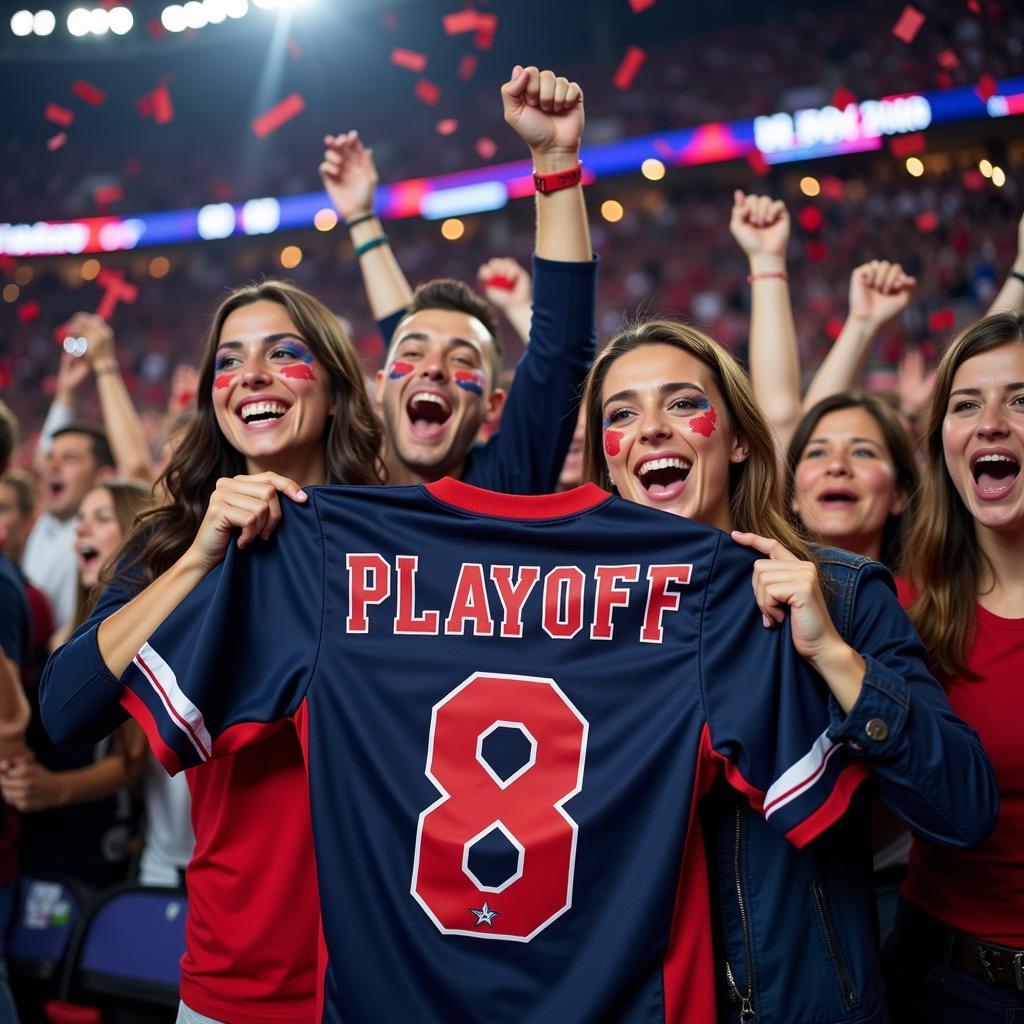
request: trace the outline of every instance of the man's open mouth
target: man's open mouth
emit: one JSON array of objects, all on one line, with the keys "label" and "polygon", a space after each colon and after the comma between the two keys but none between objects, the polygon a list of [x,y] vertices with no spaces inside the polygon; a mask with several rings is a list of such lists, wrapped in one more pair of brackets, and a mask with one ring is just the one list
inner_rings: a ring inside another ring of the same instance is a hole
[{"label": "man's open mouth", "polygon": [[666,499],[676,496],[684,486],[691,469],[691,464],[686,460],[676,456],[668,456],[663,458],[651,459],[640,464],[635,470],[635,474],[649,496],[656,499]]},{"label": "man's open mouth", "polygon": [[431,439],[441,434],[450,418],[453,410],[450,401],[444,396],[438,393],[421,391],[412,395],[406,403],[406,409],[414,436],[421,439]]},{"label": "man's open mouth", "polygon": [[1012,490],[1020,473],[1021,466],[1018,460],[1008,453],[987,453],[976,456],[972,461],[971,468],[976,490],[981,497],[989,499],[1000,498]]}]

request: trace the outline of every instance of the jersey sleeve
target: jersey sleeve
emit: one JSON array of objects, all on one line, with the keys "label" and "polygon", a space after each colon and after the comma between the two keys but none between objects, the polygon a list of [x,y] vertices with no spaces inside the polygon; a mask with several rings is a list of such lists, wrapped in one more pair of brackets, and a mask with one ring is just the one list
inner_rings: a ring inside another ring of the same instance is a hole
[{"label": "jersey sleeve", "polygon": [[999,808],[998,788],[993,769],[976,733],[954,714],[940,686],[927,671],[925,650],[891,586],[886,569],[874,562],[859,569],[853,603],[850,635],[843,638],[863,656],[867,666],[861,695],[847,714],[831,696],[829,737],[869,764],[884,803],[919,834],[939,843],[958,847],[973,846],[983,841],[994,826]]},{"label": "jersey sleeve", "polygon": [[553,492],[574,432],[583,382],[596,350],[595,314],[598,261],[576,262],[553,261],[534,256],[533,303],[529,346],[518,364],[502,416],[499,432],[484,445],[473,450],[464,479],[469,484],[505,493],[529,494]]},{"label": "jersey sleeve", "polygon": [[707,719],[703,755],[719,763],[730,785],[742,793],[771,826],[800,848],[821,834],[845,812],[856,789],[868,773],[868,767],[849,750],[845,741],[831,739],[827,685],[794,650],[787,621],[782,627],[764,627],[751,584],[754,556],[724,538],[706,590],[701,639],[700,677]]},{"label": "jersey sleeve", "polygon": [[120,703],[142,726],[158,759],[171,774],[266,738],[297,710],[309,686],[319,649],[324,607],[324,572],[323,541],[313,495],[305,507],[283,502],[283,518],[269,541],[258,541],[240,552],[232,542],[224,559],[173,611],[141,647],[121,679]]}]

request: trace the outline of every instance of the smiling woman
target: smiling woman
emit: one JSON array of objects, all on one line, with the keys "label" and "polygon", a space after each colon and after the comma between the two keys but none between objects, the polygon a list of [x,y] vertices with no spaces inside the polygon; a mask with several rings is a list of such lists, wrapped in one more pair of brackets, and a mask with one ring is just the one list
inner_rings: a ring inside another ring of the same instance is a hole
[{"label": "smiling woman", "polygon": [[[104,733],[122,718],[119,678],[152,631],[222,558],[240,528],[240,547],[269,534],[281,516],[282,493],[291,501],[306,501],[303,485],[380,482],[380,426],[372,411],[354,350],[338,319],[315,298],[285,282],[269,281],[232,292],[215,313],[202,358],[195,412],[160,482],[167,501],[145,515],[126,545],[99,607],[66,646],[54,655],[42,700],[67,711],[48,721],[48,728],[64,742]],[[295,729],[287,726],[261,744],[188,772],[196,850],[188,869],[190,905],[181,986],[183,1020],[191,1010],[213,1021],[243,1020],[255,1024],[314,1017],[318,907],[306,776]],[[131,707],[154,743],[152,715]],[[87,698],[81,703],[64,698],[72,692]]]}]

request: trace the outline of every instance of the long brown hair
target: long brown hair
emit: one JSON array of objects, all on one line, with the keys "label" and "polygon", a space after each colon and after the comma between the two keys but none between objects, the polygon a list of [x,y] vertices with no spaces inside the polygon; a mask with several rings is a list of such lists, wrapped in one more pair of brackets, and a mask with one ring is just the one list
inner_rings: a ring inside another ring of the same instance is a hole
[{"label": "long brown hair", "polygon": [[954,376],[961,365],[972,357],[1013,342],[1024,343],[1024,313],[1001,312],[984,318],[965,329],[945,352],[938,365],[926,431],[926,464],[919,505],[920,512],[913,524],[906,545],[904,566],[917,594],[908,612],[930,655],[933,669],[941,678],[970,677],[967,659],[975,631],[975,610],[986,568],[992,570],[978,542],[975,522],[956,489],[946,467],[942,433]]},{"label": "long brown hair", "polygon": [[793,435],[787,451],[785,473],[785,508],[795,525],[806,531],[793,509],[796,468],[809,441],[820,420],[830,412],[859,407],[869,414],[879,427],[896,473],[896,486],[906,494],[906,504],[898,515],[890,515],[883,527],[879,558],[891,571],[897,571],[901,562],[906,535],[913,521],[919,472],[911,440],[895,411],[883,398],[860,392],[847,392],[828,396],[817,403],[803,415]]},{"label": "long brown hair", "polygon": [[[122,538],[127,538],[131,533],[138,519],[152,500],[150,484],[129,479],[102,480],[94,489],[106,490],[111,499],[115,517],[120,527]],[[71,633],[85,621],[95,604],[97,598],[109,580],[108,574],[119,558],[116,552],[102,568],[99,581],[94,588],[87,588],[78,579],[75,615]],[[118,551],[123,548],[123,542]]]},{"label": "long brown hair", "polygon": [[586,414],[586,428],[583,457],[583,479],[612,490],[612,484],[602,452],[602,394],[604,381],[612,364],[623,355],[642,346],[662,344],[673,346],[701,361],[709,370],[725,402],[727,418],[732,429],[742,434],[748,445],[749,455],[743,462],[729,464],[730,513],[736,530],[756,533],[778,541],[800,559],[815,561],[809,548],[783,513],[782,485],[773,436],[756,402],[747,376],[732,356],[708,335],[684,323],[669,318],[641,322],[622,331],[609,341],[592,365],[586,381],[583,401]]},{"label": "long brown hair", "polygon": [[156,486],[165,496],[165,503],[142,516],[129,546],[129,561],[122,566],[128,583],[143,587],[169,568],[194,540],[218,479],[246,473],[245,458],[227,442],[218,425],[211,400],[216,352],[225,320],[233,311],[261,300],[271,301],[283,306],[302,336],[329,375],[334,412],[329,418],[324,437],[328,483],[370,484],[382,482],[384,470],[380,458],[381,426],[371,407],[351,340],[340,322],[320,301],[287,281],[270,280],[238,288],[223,301],[213,316],[201,362],[195,413]]}]

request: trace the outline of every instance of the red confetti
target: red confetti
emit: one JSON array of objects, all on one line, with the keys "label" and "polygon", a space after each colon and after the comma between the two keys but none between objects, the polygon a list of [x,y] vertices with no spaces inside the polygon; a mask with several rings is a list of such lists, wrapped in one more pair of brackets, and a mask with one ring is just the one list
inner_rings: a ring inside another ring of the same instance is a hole
[{"label": "red confetti", "polygon": [[64,107],[50,101],[47,105],[44,111],[44,118],[49,121],[62,127],[68,127],[73,123],[75,115],[74,112]]},{"label": "red confetti", "polygon": [[940,66],[948,70],[955,70],[961,65],[958,57],[954,50],[948,48],[938,53],[937,60]]},{"label": "red confetti", "polygon": [[446,118],[439,121],[436,126],[436,132],[442,136],[449,136],[455,133],[458,128],[458,121],[453,118]]},{"label": "red confetti", "polygon": [[632,44],[628,49],[612,79],[614,86],[622,91],[629,90],[636,76],[646,59],[646,51]]},{"label": "red confetti", "polygon": [[634,14],[638,14],[654,5],[657,0],[628,0],[628,2]]},{"label": "red confetti", "polygon": [[844,110],[849,105],[856,102],[856,95],[847,88],[840,86],[834,91],[831,102],[833,106],[840,110]]},{"label": "red confetti", "polygon": [[289,37],[287,44],[287,48],[290,56],[296,60],[301,60],[303,57],[303,52],[299,44],[293,37]]},{"label": "red confetti", "polygon": [[952,88],[955,84],[952,76],[947,72],[941,71],[936,73],[936,82],[941,88],[946,89]]},{"label": "red confetti", "polygon": [[919,231],[925,234],[933,232],[938,228],[939,222],[938,217],[934,211],[923,211],[916,216],[915,223]]},{"label": "red confetti", "polygon": [[137,99],[136,104],[140,117],[152,117],[157,124],[169,123],[174,117],[173,105],[166,83],[161,83],[158,87]]},{"label": "red confetti", "polygon": [[414,94],[425,104],[432,106],[436,105],[439,101],[441,96],[441,90],[439,86],[425,78],[420,78],[417,82],[414,88]]},{"label": "red confetti", "polygon": [[456,74],[460,81],[467,81],[471,79],[475,73],[478,63],[478,58],[473,54],[464,54],[459,63]]},{"label": "red confetti", "polygon": [[824,222],[823,216],[818,208],[811,206],[807,206],[802,209],[798,216],[798,220],[801,226],[806,232],[811,233],[820,230]]},{"label": "red confetti", "polygon": [[62,147],[67,141],[67,136],[66,132],[60,132],[47,140],[46,144],[48,151],[52,152]]},{"label": "red confetti", "polygon": [[985,187],[986,180],[979,170],[971,168],[964,171],[962,175],[962,181],[965,188],[969,191],[979,191]]},{"label": "red confetti", "polygon": [[929,328],[934,331],[939,332],[949,330],[954,327],[956,318],[954,309],[944,308],[935,310],[929,315],[928,320]]},{"label": "red confetti", "polygon": [[21,304],[17,308],[17,318],[20,323],[27,324],[31,322],[37,318],[42,310],[38,300],[33,299],[29,301]]},{"label": "red confetti", "polygon": [[893,35],[905,43],[910,44],[915,38],[926,19],[926,15],[908,3],[891,30]]},{"label": "red confetti", "polygon": [[888,144],[890,152],[896,157],[901,158],[922,152],[926,149],[926,141],[924,133],[917,132],[891,137]]},{"label": "red confetti", "polygon": [[991,74],[985,73],[979,79],[976,91],[981,98],[986,101],[996,94],[998,91],[997,83]]},{"label": "red confetti", "polygon": [[967,0],[967,7],[973,14],[977,15],[981,13],[981,8],[980,3],[976,0]]},{"label": "red confetti", "polygon": [[123,199],[123,188],[119,185],[113,184],[111,185],[105,185],[96,187],[93,191],[93,197],[98,206],[104,209],[113,203]]},{"label": "red confetti", "polygon": [[753,148],[748,153],[746,158],[748,164],[755,173],[760,176],[768,174],[770,170],[770,166],[760,150]]},{"label": "red confetti", "polygon": [[158,18],[152,18],[147,21],[147,30],[152,39],[160,39],[167,35],[167,31]]},{"label": "red confetti", "polygon": [[451,13],[443,17],[443,25],[445,33],[449,35],[461,34],[478,30],[480,13],[472,9],[468,9]]},{"label": "red confetti", "polygon": [[485,50],[491,50],[493,46],[493,41],[497,25],[497,17],[493,15],[485,15],[481,14],[478,19],[478,28],[474,40],[474,44],[478,49]]},{"label": "red confetti", "polygon": [[122,275],[103,267],[97,276],[97,284],[104,289],[104,294],[96,310],[96,314],[105,320],[109,320],[117,305],[121,301],[132,303],[136,301],[138,294],[138,287],[126,281]]},{"label": "red confetti", "polygon": [[390,61],[396,66],[418,73],[422,73],[426,67],[427,63],[427,58],[424,54],[399,47],[395,47],[391,52]]},{"label": "red confetti", "polygon": [[90,83],[81,79],[76,79],[71,86],[71,92],[77,97],[92,106],[97,107],[106,101],[107,95],[105,91]]},{"label": "red confetti", "polygon": [[489,137],[482,137],[477,140],[475,148],[478,155],[481,159],[487,161],[493,158],[497,150],[496,144]]},{"label": "red confetti", "polygon": [[252,131],[262,139],[277,130],[304,110],[305,104],[303,97],[297,92],[291,94],[251,122]]}]

